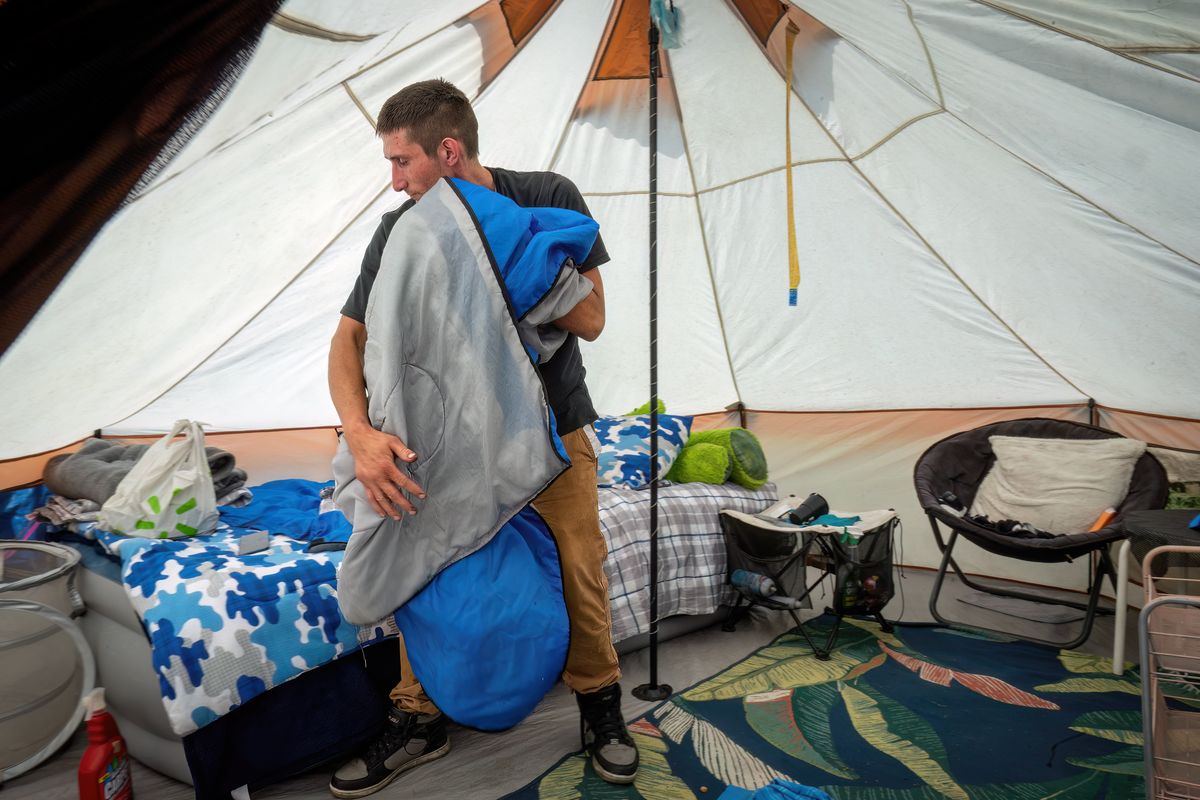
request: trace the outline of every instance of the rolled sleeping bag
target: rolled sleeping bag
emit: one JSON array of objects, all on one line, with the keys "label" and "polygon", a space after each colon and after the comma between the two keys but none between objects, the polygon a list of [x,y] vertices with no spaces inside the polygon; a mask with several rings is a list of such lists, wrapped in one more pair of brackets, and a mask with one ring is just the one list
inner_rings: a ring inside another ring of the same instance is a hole
[{"label": "rolled sleeping bag", "polygon": [[761,487],[768,479],[767,461],[759,440],[748,429],[730,428],[693,432],[688,441],[689,446],[704,443],[718,444],[726,448],[732,461],[732,481],[752,490]]}]

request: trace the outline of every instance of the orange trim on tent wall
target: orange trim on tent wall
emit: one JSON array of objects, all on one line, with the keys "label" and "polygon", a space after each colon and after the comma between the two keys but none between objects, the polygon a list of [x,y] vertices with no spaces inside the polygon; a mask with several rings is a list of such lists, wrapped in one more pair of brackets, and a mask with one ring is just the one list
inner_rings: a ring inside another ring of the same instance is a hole
[{"label": "orange trim on tent wall", "polygon": [[764,46],[775,27],[785,14],[787,10],[786,6],[777,0],[732,0],[733,4],[737,9],[751,30]]},{"label": "orange trim on tent wall", "polygon": [[[966,409],[942,409],[830,412],[782,412],[747,409],[750,428],[758,434],[770,451],[785,443],[772,441],[779,434],[797,436],[823,449],[830,443],[822,438],[832,432],[834,442],[885,419],[905,419],[902,428],[908,436],[919,430],[926,437],[971,427],[989,418],[1002,419],[1031,416],[1046,416],[1087,421],[1086,406],[1044,406],[1023,408]],[[330,463],[337,444],[337,433],[334,427],[207,433],[207,443],[231,451],[254,484],[281,478],[296,477],[322,481],[331,479]],[[1200,422],[1098,408],[1100,425],[1133,438],[1175,449],[1200,452]],[[0,462],[0,490],[33,484],[41,480],[45,464],[53,456],[77,451],[80,441],[62,448]],[[692,430],[737,426],[740,420],[736,410],[694,415]],[[159,435],[113,437],[124,441],[153,442]],[[779,460],[777,475],[786,479],[790,470],[785,459]],[[894,440],[876,443],[889,448],[899,444]],[[803,424],[804,434],[792,426]]]},{"label": "orange trim on tent wall", "polygon": [[[336,429],[323,428],[215,433],[206,434],[206,444],[227,450],[235,456],[238,466],[247,472],[249,485],[285,478],[303,478],[323,482],[332,479],[331,463],[338,441]],[[41,481],[45,465],[53,456],[76,451],[81,443],[77,442],[66,447],[24,458],[0,462],[0,489],[20,487]],[[111,437],[124,442],[148,444],[159,439],[161,435]]]},{"label": "orange trim on tent wall", "polygon": [[539,25],[545,15],[554,4],[554,0],[499,0],[499,5],[505,17],[514,46],[518,46],[533,29]]},{"label": "orange trim on tent wall", "polygon": [[1098,407],[1098,424],[1102,427],[1108,428],[1127,437],[1175,449],[1200,452],[1200,421],[1138,413],[1102,407]]},{"label": "orange trim on tent wall", "polygon": [[598,80],[615,79],[647,79],[649,75],[649,48],[647,35],[649,24],[649,8],[645,0],[622,0],[601,52],[593,77]]}]

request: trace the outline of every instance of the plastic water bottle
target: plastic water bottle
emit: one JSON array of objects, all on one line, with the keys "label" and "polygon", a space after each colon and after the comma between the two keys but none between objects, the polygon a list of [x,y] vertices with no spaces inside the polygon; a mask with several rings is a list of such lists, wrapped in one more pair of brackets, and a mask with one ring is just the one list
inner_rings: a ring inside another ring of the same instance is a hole
[{"label": "plastic water bottle", "polygon": [[843,588],[842,601],[842,609],[850,609],[856,607],[859,602],[860,592],[862,585],[856,572],[849,572],[846,577]]},{"label": "plastic water bottle", "polygon": [[777,593],[777,587],[774,581],[769,577],[756,572],[742,569],[738,569],[732,573],[730,581],[733,586],[751,595],[767,598]]}]

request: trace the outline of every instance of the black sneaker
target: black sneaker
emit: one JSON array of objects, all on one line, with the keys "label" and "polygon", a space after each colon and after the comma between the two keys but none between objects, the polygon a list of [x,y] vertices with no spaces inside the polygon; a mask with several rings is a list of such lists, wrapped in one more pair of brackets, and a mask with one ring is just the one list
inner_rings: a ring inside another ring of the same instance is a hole
[{"label": "black sneaker", "polygon": [[412,768],[444,756],[450,751],[444,715],[418,715],[391,708],[383,730],[364,752],[342,765],[332,777],[329,787],[334,796],[340,798],[358,798],[367,796],[383,788],[399,775]]},{"label": "black sneaker", "polygon": [[617,784],[629,784],[634,782],[639,764],[639,756],[636,746],[627,729],[621,711],[621,691],[618,683],[595,692],[576,695],[581,714],[581,728],[584,747],[591,756],[593,769],[604,781]]}]

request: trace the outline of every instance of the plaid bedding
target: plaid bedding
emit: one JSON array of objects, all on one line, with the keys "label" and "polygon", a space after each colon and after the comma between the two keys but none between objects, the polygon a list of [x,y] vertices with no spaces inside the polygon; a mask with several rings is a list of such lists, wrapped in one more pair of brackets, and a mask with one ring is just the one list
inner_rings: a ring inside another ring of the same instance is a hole
[{"label": "plaid bedding", "polygon": [[[778,500],[776,487],[771,482],[754,491],[729,483],[717,486],[699,483],[660,486],[658,494],[659,570],[658,610],[660,620],[677,614],[700,615],[711,613],[732,599],[731,588],[726,584],[727,558],[717,513],[723,509],[733,509],[754,514]],[[649,524],[650,491],[646,489],[599,488],[600,523],[610,551],[605,567],[609,582],[614,643],[649,630],[650,529]]]}]

